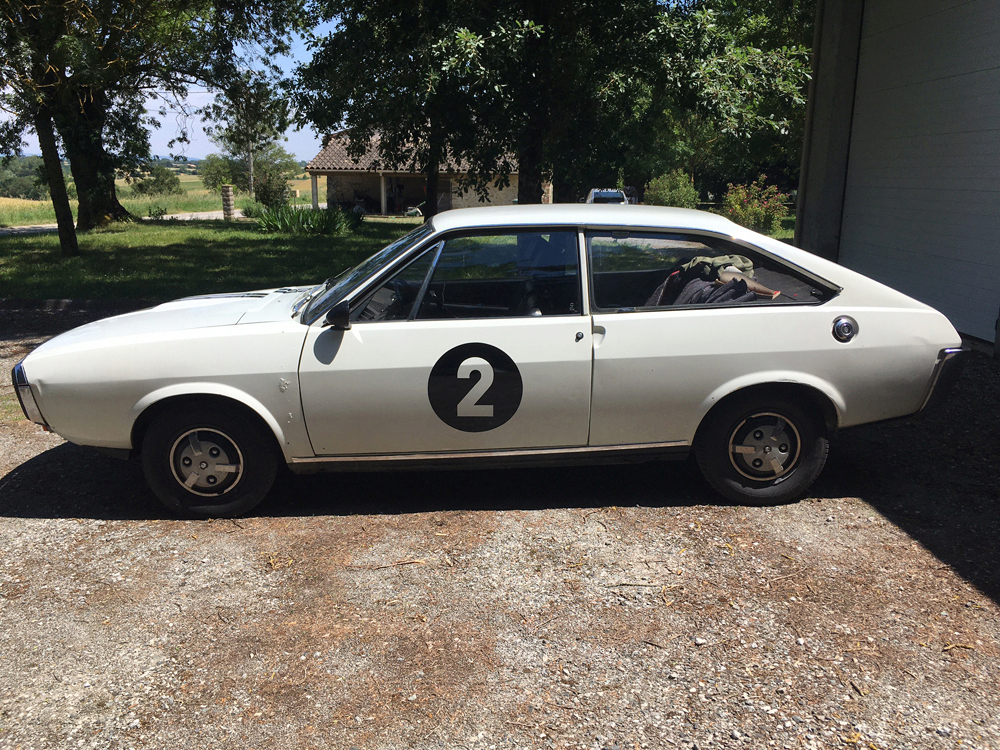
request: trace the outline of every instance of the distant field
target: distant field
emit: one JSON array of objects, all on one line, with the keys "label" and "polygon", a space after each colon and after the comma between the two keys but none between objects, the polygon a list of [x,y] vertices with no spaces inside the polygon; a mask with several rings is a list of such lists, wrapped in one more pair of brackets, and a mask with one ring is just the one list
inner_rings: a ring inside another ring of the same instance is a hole
[{"label": "distant field", "polygon": [[[55,217],[50,201],[37,201],[0,197],[0,227],[55,223]],[[71,205],[75,217],[76,202],[71,200]]]},{"label": "distant field", "polygon": [[[133,196],[130,186],[123,180],[117,181],[118,197],[123,206],[138,217],[145,217],[162,212],[169,214],[180,214],[221,210],[221,196],[206,189],[197,175],[179,174],[179,178],[184,195]],[[0,197],[0,227],[54,224],[56,220],[50,201],[33,201]],[[290,180],[291,189],[300,191],[300,197],[292,201],[298,204],[307,204],[311,202],[310,181],[308,177]],[[326,202],[325,180],[320,180],[319,202]],[[75,220],[78,202],[71,199],[70,204]],[[247,196],[237,195],[237,207]]]}]

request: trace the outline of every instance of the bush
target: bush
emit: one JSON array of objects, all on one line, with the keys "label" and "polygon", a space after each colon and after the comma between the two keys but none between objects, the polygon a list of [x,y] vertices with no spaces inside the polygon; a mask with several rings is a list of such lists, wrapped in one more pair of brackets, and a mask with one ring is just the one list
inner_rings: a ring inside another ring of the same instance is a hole
[{"label": "bush", "polygon": [[135,195],[147,196],[152,195],[183,194],[179,178],[176,174],[157,162],[145,177],[133,181],[132,188]]},{"label": "bush", "polygon": [[776,186],[765,186],[765,175],[760,175],[758,179],[749,185],[729,185],[724,199],[723,214],[732,221],[743,226],[762,233],[772,233],[780,227],[781,221],[788,213],[786,202],[789,196],[779,192]]},{"label": "bush", "polygon": [[281,206],[267,209],[257,219],[260,231],[301,235],[343,235],[357,229],[362,220],[360,215],[344,211],[335,205],[322,210],[302,209],[289,206]]},{"label": "bush", "polygon": [[268,209],[258,201],[251,199],[242,200],[239,206],[245,218],[257,219],[261,218]]},{"label": "bush", "polygon": [[284,172],[279,167],[272,165],[261,165],[260,169],[255,169],[254,182],[254,197],[256,201],[270,209],[288,205],[289,199],[288,182]]},{"label": "bush", "polygon": [[699,194],[693,183],[693,179],[681,169],[677,169],[654,179],[646,186],[644,198],[646,204],[687,208],[696,208],[699,201]]}]

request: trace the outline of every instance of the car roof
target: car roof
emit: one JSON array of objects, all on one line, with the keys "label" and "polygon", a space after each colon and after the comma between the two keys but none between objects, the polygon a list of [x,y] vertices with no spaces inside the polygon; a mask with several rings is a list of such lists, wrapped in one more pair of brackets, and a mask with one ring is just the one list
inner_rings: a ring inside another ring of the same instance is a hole
[{"label": "car roof", "polygon": [[731,236],[739,227],[723,217],[709,212],[669,207],[611,204],[574,204],[570,203],[480,207],[450,210],[435,215],[430,221],[435,231],[485,227],[524,226],[554,226],[565,225],[591,227],[608,227],[661,228],[709,231]]}]

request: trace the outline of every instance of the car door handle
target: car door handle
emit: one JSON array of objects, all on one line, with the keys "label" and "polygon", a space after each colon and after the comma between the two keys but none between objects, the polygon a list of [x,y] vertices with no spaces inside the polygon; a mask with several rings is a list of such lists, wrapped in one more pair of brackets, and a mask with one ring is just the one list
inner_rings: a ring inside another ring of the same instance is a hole
[{"label": "car door handle", "polygon": [[595,349],[601,346],[604,340],[606,332],[605,326],[595,325],[593,327],[593,343]]}]

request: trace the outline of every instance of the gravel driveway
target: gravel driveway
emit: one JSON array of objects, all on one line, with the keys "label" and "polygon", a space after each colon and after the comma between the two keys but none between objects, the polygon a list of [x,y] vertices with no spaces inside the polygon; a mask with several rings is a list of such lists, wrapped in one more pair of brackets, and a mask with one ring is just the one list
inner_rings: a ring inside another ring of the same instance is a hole
[{"label": "gravel driveway", "polygon": [[10,366],[45,337],[99,313],[0,311],[0,748],[435,748],[489,750],[521,748],[1000,748],[1000,603],[998,481],[1000,462],[1000,371],[996,360],[976,354],[948,405],[920,418],[847,431],[835,437],[827,469],[807,499],[788,506],[761,509],[721,505],[689,463],[502,471],[286,476],[250,519],[198,522],[172,519],[146,492],[139,468],[80,450],[22,420],[11,406]]}]

